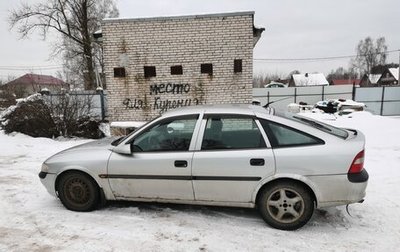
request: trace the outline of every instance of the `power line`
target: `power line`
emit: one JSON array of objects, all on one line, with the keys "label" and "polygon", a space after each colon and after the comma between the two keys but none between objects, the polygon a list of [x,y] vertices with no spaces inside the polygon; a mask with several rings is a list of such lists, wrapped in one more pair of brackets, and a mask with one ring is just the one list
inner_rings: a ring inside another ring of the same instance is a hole
[{"label": "power line", "polygon": [[[266,61],[277,62],[282,61],[280,62],[285,62],[292,61],[290,62],[303,61],[327,61],[332,60],[343,59],[354,58],[358,56],[359,55],[346,55],[344,56],[339,56],[323,57],[303,58],[256,58],[253,60],[258,61]],[[373,54],[377,55],[384,54],[388,54],[396,52],[400,52],[400,49],[396,49],[398,50],[392,50],[383,52],[375,53]],[[360,55],[363,56],[368,56],[366,55]]]},{"label": "power line", "polygon": [[[353,58],[357,57],[359,55],[346,55],[342,56],[338,56],[320,57],[298,58],[255,58],[252,60],[256,61],[260,61],[281,62],[288,62],[307,61],[309,62],[324,61]],[[45,65],[43,66],[0,66],[0,70],[18,71],[35,70],[52,70],[64,68],[62,66],[58,65]],[[400,52],[400,49],[395,49],[397,50],[392,50],[383,52],[373,53],[376,55],[384,54],[388,54],[396,52]],[[363,56],[368,56],[366,55],[360,55]]]},{"label": "power line", "polygon": [[47,70],[60,69],[64,67],[60,66],[54,65],[49,65],[47,66],[0,66],[0,70],[9,70],[13,71],[24,70]]},{"label": "power line", "polygon": [[58,65],[52,64],[50,65],[30,65],[32,66],[27,65],[23,66],[25,65],[20,66],[22,65],[11,65],[3,66],[5,65],[0,66],[1,67],[9,67],[22,68],[37,67],[59,67],[63,65]]}]

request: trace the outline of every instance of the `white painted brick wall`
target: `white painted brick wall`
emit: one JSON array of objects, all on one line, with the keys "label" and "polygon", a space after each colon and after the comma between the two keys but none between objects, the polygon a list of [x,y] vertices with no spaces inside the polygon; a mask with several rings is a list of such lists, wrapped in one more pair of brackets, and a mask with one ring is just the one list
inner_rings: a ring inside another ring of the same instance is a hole
[{"label": "white painted brick wall", "polygon": [[[164,111],[156,106],[161,102],[171,101],[171,107],[178,102],[182,104],[189,100],[193,106],[197,102],[204,104],[233,103],[250,103],[252,94],[253,15],[248,13],[234,15],[220,16],[214,15],[191,17],[118,20],[106,20],[102,26],[104,49],[106,79],[108,91],[108,103],[111,121],[144,121],[152,119]],[[171,93],[151,94],[150,89],[151,85],[169,84],[167,83],[189,85],[191,90],[187,93],[175,94]],[[129,64],[125,66],[127,76],[123,78],[114,78],[113,68],[123,66],[120,59],[122,54],[127,54]],[[213,63],[213,77],[200,73],[200,65],[204,63]],[[157,76],[148,79],[144,78],[143,66],[155,66]],[[183,75],[170,75],[170,68],[174,65],[183,65]],[[242,59],[242,73],[234,73],[233,66],[234,59]],[[139,107],[138,103],[146,103],[147,107]],[[126,103],[127,99],[130,99],[130,103]]]}]

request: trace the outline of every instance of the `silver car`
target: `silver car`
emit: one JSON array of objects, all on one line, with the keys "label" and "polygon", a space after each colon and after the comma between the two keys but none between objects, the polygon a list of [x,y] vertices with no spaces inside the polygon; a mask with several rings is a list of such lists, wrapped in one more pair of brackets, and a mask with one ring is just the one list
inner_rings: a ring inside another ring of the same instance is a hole
[{"label": "silver car", "polygon": [[102,201],[123,200],[211,205],[257,208],[265,221],[271,226],[279,229],[290,230],[298,229],[308,222],[316,208],[350,204],[363,201],[369,175],[363,167],[365,138],[361,131],[338,128],[294,114],[283,116],[271,115],[264,107],[248,105],[207,105],[181,108],[169,111],[122,139],[95,141],[65,150],[51,157],[44,162],[39,175],[41,181],[50,193],[58,197],[67,209],[78,211],[89,211],[98,207]]}]

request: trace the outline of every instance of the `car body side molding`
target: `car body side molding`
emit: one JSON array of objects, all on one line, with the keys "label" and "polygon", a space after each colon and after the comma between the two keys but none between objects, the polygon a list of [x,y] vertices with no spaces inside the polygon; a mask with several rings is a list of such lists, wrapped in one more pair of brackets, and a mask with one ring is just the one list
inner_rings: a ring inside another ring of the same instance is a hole
[{"label": "car body side molding", "polygon": [[260,181],[262,177],[253,177],[245,176],[241,177],[239,176],[187,176],[153,175],[135,175],[113,174],[100,174],[99,176],[100,178],[117,179],[145,179],[166,180],[209,180],[213,181],[217,180],[224,181]]}]

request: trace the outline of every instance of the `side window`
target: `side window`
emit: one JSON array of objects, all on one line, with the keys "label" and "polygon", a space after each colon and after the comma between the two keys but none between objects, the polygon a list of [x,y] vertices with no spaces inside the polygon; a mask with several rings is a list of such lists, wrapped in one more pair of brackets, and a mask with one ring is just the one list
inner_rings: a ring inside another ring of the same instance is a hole
[{"label": "side window", "polygon": [[149,129],[134,139],[132,146],[134,152],[142,152],[165,151],[185,151],[189,150],[189,147],[197,120],[197,116],[190,118],[177,118],[168,120],[164,120],[153,126]]},{"label": "side window", "polygon": [[202,150],[231,149],[242,149],[261,148],[266,147],[265,142],[253,118],[235,117],[229,117],[213,116],[209,118],[208,117],[202,143]]},{"label": "side window", "polygon": [[270,141],[273,148],[298,146],[311,145],[324,144],[324,141],[318,138],[308,134],[281,124],[276,123],[265,120],[260,120],[261,123]]}]

